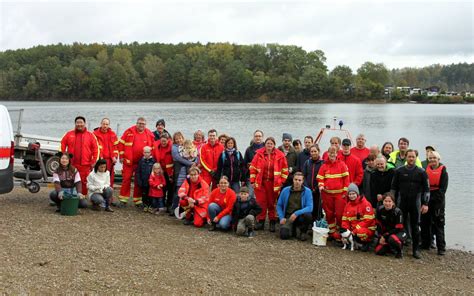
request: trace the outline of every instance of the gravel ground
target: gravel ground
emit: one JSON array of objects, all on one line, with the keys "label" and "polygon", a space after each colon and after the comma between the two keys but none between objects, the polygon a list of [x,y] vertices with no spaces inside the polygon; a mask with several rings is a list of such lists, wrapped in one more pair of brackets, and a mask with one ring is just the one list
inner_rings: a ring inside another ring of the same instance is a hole
[{"label": "gravel ground", "polygon": [[372,253],[352,252],[333,246],[316,248],[310,242],[290,241],[281,241],[268,231],[260,232],[252,239],[237,237],[229,233],[214,232],[183,225],[178,221],[167,216],[154,216],[140,212],[132,207],[117,209],[114,213],[96,212],[85,208],[78,216],[68,217],[54,213],[55,208],[48,205],[48,189],[43,189],[37,194],[31,194],[24,189],[16,188],[12,193],[0,196],[0,294],[60,294],[109,293],[154,294],[158,293],[175,294],[337,294],[409,293],[414,294],[474,294],[474,257],[472,253],[450,249],[444,257],[437,256],[435,251],[423,252],[423,260],[415,260],[407,252],[402,260],[376,256]]}]

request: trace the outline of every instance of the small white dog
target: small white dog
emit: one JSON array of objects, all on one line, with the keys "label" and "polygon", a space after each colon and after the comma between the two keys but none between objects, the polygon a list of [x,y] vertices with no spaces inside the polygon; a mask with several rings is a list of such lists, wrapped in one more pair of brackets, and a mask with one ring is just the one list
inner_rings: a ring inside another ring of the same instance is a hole
[{"label": "small white dog", "polygon": [[346,230],[340,233],[342,238],[343,245],[342,249],[346,249],[349,244],[350,244],[351,247],[351,251],[354,251],[354,248],[355,246],[352,234],[349,230],[345,229]]}]

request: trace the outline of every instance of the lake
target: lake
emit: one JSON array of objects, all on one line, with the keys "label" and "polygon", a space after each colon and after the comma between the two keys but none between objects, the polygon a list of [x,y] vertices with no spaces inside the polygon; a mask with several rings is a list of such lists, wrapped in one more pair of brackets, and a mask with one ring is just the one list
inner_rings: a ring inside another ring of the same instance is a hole
[{"label": "lake", "polygon": [[[473,105],[431,105],[409,104],[305,104],[195,103],[96,103],[55,102],[0,102],[9,109],[24,108],[22,127],[24,133],[61,137],[67,131],[74,127],[74,118],[78,115],[86,116],[88,127],[96,128],[103,117],[111,118],[111,128],[116,129],[118,124],[121,132],[136,122],[137,117],[144,116],[148,121],[148,127],[153,130],[157,119],[164,118],[166,122],[166,129],[172,133],[179,130],[191,139],[194,130],[201,129],[205,131],[215,127],[219,133],[224,132],[236,138],[239,150],[244,152],[255,129],[262,129],[266,136],[274,136],[279,143],[283,132],[291,133],[294,139],[303,139],[305,135],[316,136],[321,128],[333,124],[333,117],[343,120],[345,127],[351,132],[353,139],[361,132],[367,136],[367,146],[375,144],[380,146],[386,141],[390,141],[396,145],[398,138],[405,137],[410,140],[410,148],[420,150],[420,159],[425,159],[424,146],[432,145],[440,152],[443,162],[447,167],[450,179],[447,194],[446,219],[446,239],[448,247],[474,251],[473,182],[473,138],[474,114]],[[329,137],[324,137],[320,146],[325,150],[329,145]]]}]

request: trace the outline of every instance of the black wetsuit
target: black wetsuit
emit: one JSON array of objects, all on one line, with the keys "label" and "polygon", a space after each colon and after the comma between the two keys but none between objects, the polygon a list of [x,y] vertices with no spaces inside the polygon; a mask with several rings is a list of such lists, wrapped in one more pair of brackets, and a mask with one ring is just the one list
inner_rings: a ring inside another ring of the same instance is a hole
[{"label": "black wetsuit", "polygon": [[413,246],[413,252],[417,251],[419,247],[420,237],[420,214],[421,205],[425,205],[428,206],[430,194],[428,177],[425,171],[417,166],[409,167],[406,165],[395,170],[394,176],[392,182],[391,190],[395,197],[397,202],[396,203],[403,213],[403,223],[406,230],[408,228],[407,221],[407,217],[410,217],[410,227],[412,232]]}]

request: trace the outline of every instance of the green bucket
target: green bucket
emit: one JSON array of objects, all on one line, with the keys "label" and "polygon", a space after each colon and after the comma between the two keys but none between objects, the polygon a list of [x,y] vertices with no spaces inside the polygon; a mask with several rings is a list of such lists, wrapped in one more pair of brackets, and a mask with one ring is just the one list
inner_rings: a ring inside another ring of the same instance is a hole
[{"label": "green bucket", "polygon": [[60,211],[61,215],[72,216],[74,216],[78,214],[79,199],[77,196],[73,196],[67,195],[65,194],[63,199],[61,203],[61,207]]}]

